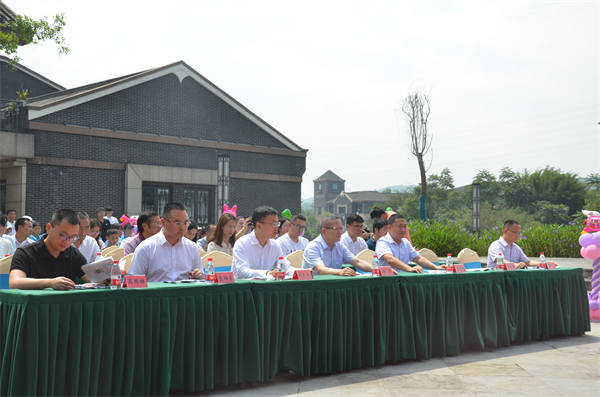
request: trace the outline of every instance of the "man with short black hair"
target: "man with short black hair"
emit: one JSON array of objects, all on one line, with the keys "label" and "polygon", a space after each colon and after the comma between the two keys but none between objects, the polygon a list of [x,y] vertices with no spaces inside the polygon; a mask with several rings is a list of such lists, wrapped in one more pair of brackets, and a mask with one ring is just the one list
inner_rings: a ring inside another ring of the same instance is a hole
[{"label": "man with short black hair", "polygon": [[348,267],[342,268],[342,265],[347,263],[364,271],[371,272],[372,268],[369,263],[355,257],[340,241],[342,235],[344,231],[340,218],[335,214],[325,215],[321,220],[321,235],[309,243],[305,250],[303,260],[302,269],[312,269],[317,274],[326,274],[346,276],[353,276],[357,273],[352,268]]},{"label": "man with short black hair", "polygon": [[381,237],[385,236],[388,232],[388,223],[387,219],[379,217],[374,219],[373,228],[374,232],[372,237],[366,242],[369,250],[375,251],[377,242]]},{"label": "man with short black hair", "polygon": [[27,217],[22,217],[14,222],[15,234],[7,238],[12,244],[16,252],[18,248],[31,244],[31,240],[27,240],[31,234],[32,230],[32,221]]},{"label": "man with short black hair", "polygon": [[85,258],[87,262],[91,262],[96,260],[98,255],[97,255],[100,251],[99,247],[95,239],[88,235],[90,228],[90,221],[89,217],[86,213],[82,211],[78,211],[77,214],[79,218],[80,222],[79,232],[78,233],[79,239],[73,243],[73,246],[78,249]]},{"label": "man with short black hair", "polygon": [[113,211],[112,207],[108,206],[106,208],[105,206],[106,216],[103,218],[110,221],[111,225],[117,223],[119,223],[119,221],[117,218],[112,216],[113,215]]},{"label": "man with short black hair", "polygon": [[203,279],[202,262],[197,245],[184,237],[190,223],[186,208],[182,203],[172,202],[165,205],[161,221],[162,227],[160,232],[144,240],[137,248],[134,253],[129,271],[132,275],[145,275],[148,282],[177,281],[187,279]]},{"label": "man with short black hair", "polygon": [[137,221],[138,231],[137,235],[128,240],[123,244],[124,252],[124,256],[133,253],[142,241],[155,235],[161,231],[162,227],[162,222],[158,213],[153,211],[148,211],[139,215]]},{"label": "man with short black hair", "polygon": [[16,217],[16,211],[13,209],[9,209],[6,213],[7,219],[6,233],[8,236],[12,236],[16,233],[16,229],[14,225],[14,224]]},{"label": "man with short black hair", "polygon": [[378,207],[374,207],[370,213],[370,216],[372,220],[378,219],[381,218],[387,218],[386,216],[386,212],[382,209]]},{"label": "man with short black hair", "polygon": [[306,219],[304,215],[300,214],[295,214],[290,219],[290,226],[288,232],[276,240],[282,251],[285,257],[286,256],[298,250],[304,250],[309,243],[307,239],[301,236],[306,226]]},{"label": "man with short black hair", "polygon": [[[242,236],[236,242],[233,249],[233,255],[232,270],[235,278],[263,278],[269,275],[276,277],[276,265],[280,257],[284,257],[283,253],[275,239],[279,225],[278,213],[274,208],[266,206],[260,206],[254,210],[252,218],[254,225],[254,233]],[[286,276],[293,276],[294,270],[288,261],[284,259],[284,265]]]},{"label": "man with short black hair", "polygon": [[[423,273],[423,267],[434,270],[444,270],[445,266],[437,266],[425,258],[420,256],[415,250],[406,238],[404,238],[407,232],[407,223],[404,215],[394,214],[388,218],[388,233],[377,241],[376,252],[381,266],[390,266],[402,271],[409,272]],[[412,267],[407,263],[412,260],[417,266]]]},{"label": "man with short black hair", "polygon": [[[7,255],[12,255],[14,252],[14,248],[11,242],[8,238],[0,238],[0,259],[4,258]],[[7,222],[7,218],[4,214],[0,213],[0,237],[4,233],[6,226]]]},{"label": "man with short black hair", "polygon": [[208,238],[212,236],[214,233],[216,229],[216,225],[214,224],[209,224],[204,227],[204,237],[202,237],[199,241],[198,239],[197,245],[201,248],[206,251],[208,244]]},{"label": "man with short black hair", "polygon": [[507,220],[503,226],[503,235],[491,244],[488,250],[488,257],[487,264],[488,268],[496,269],[496,259],[499,253],[502,253],[504,258],[504,263],[514,263],[518,269],[523,269],[529,266],[539,266],[538,262],[532,261],[527,257],[517,243],[521,235],[521,226],[517,221],[511,220]]},{"label": "man with short black hair", "polygon": [[54,213],[50,222],[46,226],[47,235],[45,239],[21,248],[15,252],[11,263],[9,283],[11,289],[37,289],[52,288],[58,290],[68,290],[74,288],[77,276],[89,284],[90,280],[85,274],[81,267],[87,263],[85,257],[71,244],[79,239],[79,218],[75,212],[69,209],[61,209]]},{"label": "man with short black hair", "polygon": [[363,227],[364,219],[360,215],[356,214],[350,214],[346,219],[346,231],[341,238],[341,242],[353,255],[357,255],[364,250],[368,248],[366,243],[364,239],[360,238],[363,232]]},{"label": "man with short black hair", "polygon": [[106,240],[106,233],[110,228],[111,224],[110,220],[106,219],[105,216],[106,213],[105,208],[101,207],[96,210],[96,214],[99,222],[100,222],[102,226],[101,229],[101,237],[103,241]]}]

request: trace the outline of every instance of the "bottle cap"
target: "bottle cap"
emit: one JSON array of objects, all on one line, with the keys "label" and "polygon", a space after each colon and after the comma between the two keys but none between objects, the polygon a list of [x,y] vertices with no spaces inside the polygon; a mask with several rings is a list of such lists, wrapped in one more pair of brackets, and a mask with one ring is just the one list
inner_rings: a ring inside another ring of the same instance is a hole
[{"label": "bottle cap", "polygon": [[544,253],[542,251],[540,255],[544,255]]},{"label": "bottle cap", "polygon": [[376,253],[373,257],[373,258],[377,258],[377,257]]},{"label": "bottle cap", "polygon": [[113,261],[114,264],[118,264],[120,262],[118,261]]},{"label": "bottle cap", "polygon": [[283,260],[283,256],[282,258],[280,255],[279,260]]},{"label": "bottle cap", "polygon": [[498,256],[502,256],[502,253],[499,253]]}]

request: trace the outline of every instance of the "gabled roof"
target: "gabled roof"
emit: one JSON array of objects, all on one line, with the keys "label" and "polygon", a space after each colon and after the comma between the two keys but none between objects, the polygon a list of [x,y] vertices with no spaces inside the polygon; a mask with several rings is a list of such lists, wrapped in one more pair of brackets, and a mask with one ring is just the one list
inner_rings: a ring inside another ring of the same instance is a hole
[{"label": "gabled roof", "polygon": [[334,173],[330,170],[328,170],[328,171],[318,178],[312,181],[314,182],[327,181],[340,181],[345,182],[345,180],[341,178]]},{"label": "gabled roof", "polygon": [[[7,6],[4,2],[0,1],[0,24],[4,25],[11,22],[15,22],[17,14]],[[29,43],[19,36],[19,32],[15,32],[15,33],[19,39],[19,45],[22,46]],[[6,27],[2,26],[1,25],[0,29],[3,33],[7,33],[7,34],[12,32],[12,30]]]},{"label": "gabled roof", "polygon": [[290,149],[296,151],[307,151],[286,137],[207,79],[182,61],[178,61],[164,66],[88,85],[76,88],[59,93],[54,93],[32,98],[28,101],[29,121],[37,118],[53,113],[124,90],[133,86],[147,82],[171,73],[175,74],[181,83],[185,77],[189,77],[193,79],[262,129]]},{"label": "gabled roof", "polygon": [[[60,91],[66,90],[66,88],[41,75],[38,73],[18,63],[12,65],[18,70],[25,73],[30,75],[35,78],[39,80]],[[0,55],[0,62],[10,63],[10,59],[8,57]]]},{"label": "gabled roof", "polygon": [[327,203],[333,203],[338,200],[338,198],[345,196],[352,202],[356,203],[371,202],[378,202],[383,203],[387,202],[391,194],[374,191],[345,192],[343,190],[336,198],[331,200],[327,201]]}]

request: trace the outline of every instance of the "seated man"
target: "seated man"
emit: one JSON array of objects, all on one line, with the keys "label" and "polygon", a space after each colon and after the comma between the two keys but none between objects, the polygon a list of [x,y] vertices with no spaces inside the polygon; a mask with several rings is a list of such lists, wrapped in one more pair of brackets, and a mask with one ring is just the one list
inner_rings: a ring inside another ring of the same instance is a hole
[{"label": "seated man", "polygon": [[388,222],[386,218],[380,218],[375,218],[373,225],[373,231],[374,231],[373,235],[367,242],[367,246],[369,250],[375,251],[377,242],[381,237],[385,236],[388,232]]},{"label": "seated man", "polygon": [[8,255],[12,255],[14,252],[14,248],[11,242],[8,238],[2,238],[4,232],[5,232],[8,221],[6,216],[0,212],[0,259],[1,259]]},{"label": "seated man", "polygon": [[14,235],[8,237],[8,239],[12,244],[15,251],[18,247],[23,247],[30,244],[32,241],[28,239],[32,232],[32,222],[29,217],[22,217],[14,222],[15,231]]},{"label": "seated man", "polygon": [[[376,252],[381,266],[388,266],[407,272],[423,273],[423,267],[434,270],[440,270],[445,269],[445,265],[437,266],[419,255],[404,236],[407,234],[407,223],[404,215],[394,214],[388,218],[388,233],[377,241]],[[417,266],[412,267],[407,263],[412,260]]]},{"label": "seated man", "polygon": [[196,244],[184,237],[190,222],[187,212],[187,208],[181,203],[172,202],[165,205],[161,221],[162,227],[160,232],[144,240],[137,248],[134,253],[129,271],[133,275],[145,275],[148,282],[177,281],[191,278],[198,279],[203,279],[201,258]]},{"label": "seated man", "polygon": [[88,235],[88,233],[90,230],[90,221],[89,217],[86,212],[79,211],[77,214],[80,220],[79,239],[73,243],[73,246],[81,252],[88,262],[96,261],[97,255],[100,251],[99,247],[95,239]]},{"label": "seated man", "polygon": [[90,280],[85,274],[81,267],[88,263],[86,259],[72,244],[79,238],[78,234],[80,221],[78,215],[70,209],[62,209],[53,214],[50,223],[46,225],[47,236],[45,239],[18,249],[13,256],[10,269],[9,284],[11,289],[43,289],[49,287],[58,290],[68,290],[75,287],[75,278],[78,277],[89,284]]},{"label": "seated man", "polygon": [[301,236],[301,235],[305,229],[306,219],[303,214],[295,214],[290,219],[290,226],[288,232],[276,240],[282,251],[284,256],[286,256],[298,250],[304,250],[309,243],[307,239]]},{"label": "seated man", "polygon": [[159,233],[162,227],[162,223],[159,214],[153,211],[141,213],[137,220],[138,232],[136,235],[123,244],[124,251],[124,255],[129,255],[135,251],[141,242]]},{"label": "seated man", "polygon": [[[276,234],[279,226],[278,213],[274,208],[266,206],[260,206],[254,210],[252,218],[255,227],[254,233],[242,236],[236,242],[233,248],[233,255],[232,270],[235,278],[261,278],[270,275],[276,278],[276,267],[279,257],[284,257],[283,252],[275,240]],[[294,269],[287,260],[284,259],[286,276],[293,276]]]},{"label": "seated man", "polygon": [[504,263],[514,263],[518,269],[528,268],[526,266],[539,266],[539,262],[534,262],[529,260],[522,250],[516,243],[521,235],[521,227],[519,223],[513,220],[507,220],[503,226],[503,236],[491,244],[488,250],[488,259],[487,264],[488,268],[496,269],[496,258],[500,252],[504,258]]},{"label": "seated man", "polygon": [[346,220],[346,227],[347,231],[343,234],[341,238],[341,243],[354,255],[358,255],[361,251],[368,249],[365,239],[358,237],[362,237],[364,219],[360,215],[356,214],[350,214]]},{"label": "seated man", "polygon": [[316,274],[327,275],[355,276],[356,272],[351,267],[342,268],[342,264],[350,264],[366,272],[371,272],[372,268],[370,264],[355,257],[340,241],[344,230],[340,218],[336,215],[325,215],[321,220],[321,235],[309,243],[304,252],[302,269],[313,269]]}]

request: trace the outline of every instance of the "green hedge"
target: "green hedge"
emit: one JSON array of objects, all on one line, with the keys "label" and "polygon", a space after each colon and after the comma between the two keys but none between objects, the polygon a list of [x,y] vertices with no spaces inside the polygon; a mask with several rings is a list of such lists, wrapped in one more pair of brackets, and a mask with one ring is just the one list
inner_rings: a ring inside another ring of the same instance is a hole
[{"label": "green hedge", "polygon": [[[455,258],[463,248],[469,248],[475,251],[481,256],[487,256],[488,247],[495,240],[502,236],[502,225],[489,230],[482,231],[479,235],[470,231],[454,221],[446,222],[428,222],[409,220],[409,225],[411,239],[416,248],[428,248],[435,252],[439,257],[444,257],[450,252]],[[517,243],[531,259],[539,257],[540,252],[544,252],[546,257],[581,258],[578,240],[584,227],[583,222],[577,221],[562,225],[549,224],[522,229],[523,235]]]}]

